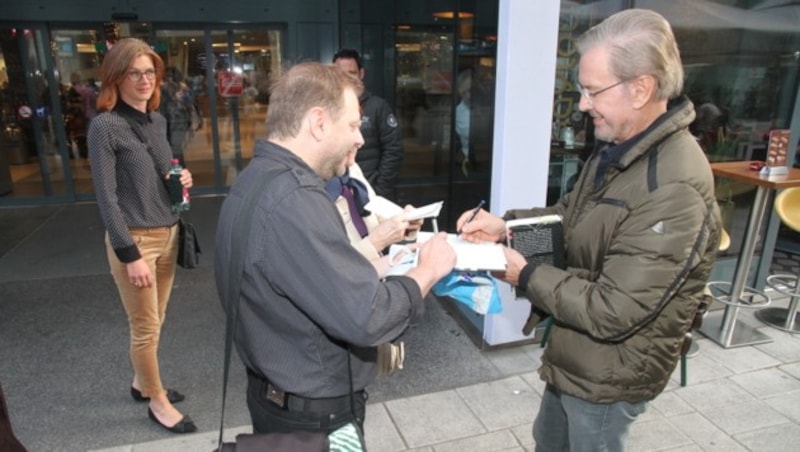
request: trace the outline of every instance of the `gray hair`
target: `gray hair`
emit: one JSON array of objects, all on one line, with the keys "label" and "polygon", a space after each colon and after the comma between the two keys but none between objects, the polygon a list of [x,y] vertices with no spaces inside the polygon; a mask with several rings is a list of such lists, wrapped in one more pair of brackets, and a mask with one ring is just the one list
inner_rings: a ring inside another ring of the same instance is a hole
[{"label": "gray hair", "polygon": [[628,9],[617,13],[591,28],[579,38],[577,45],[581,54],[597,46],[608,46],[610,55],[609,70],[620,80],[627,80],[642,75],[651,75],[657,80],[656,97],[660,99],[671,99],[680,95],[683,89],[684,75],[680,54],[671,26],[664,17],[653,11],[641,9]]}]

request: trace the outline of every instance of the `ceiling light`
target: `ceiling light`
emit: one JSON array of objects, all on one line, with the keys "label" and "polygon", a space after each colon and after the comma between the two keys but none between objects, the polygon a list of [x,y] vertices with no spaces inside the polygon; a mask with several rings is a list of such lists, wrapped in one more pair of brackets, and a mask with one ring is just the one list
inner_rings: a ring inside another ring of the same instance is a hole
[{"label": "ceiling light", "polygon": [[[433,17],[444,19],[451,19],[455,18],[455,12],[451,11],[441,11],[433,13]],[[474,13],[462,11],[461,10],[458,14],[459,19],[465,19],[474,17]]]}]

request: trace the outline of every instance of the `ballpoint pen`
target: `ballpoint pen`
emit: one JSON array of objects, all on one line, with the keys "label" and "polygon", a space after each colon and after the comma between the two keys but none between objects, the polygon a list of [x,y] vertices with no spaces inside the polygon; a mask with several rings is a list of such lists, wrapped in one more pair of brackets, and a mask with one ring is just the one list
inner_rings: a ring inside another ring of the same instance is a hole
[{"label": "ballpoint pen", "polygon": [[[472,212],[470,216],[464,224],[465,225],[474,220],[480,210],[485,203],[485,200],[481,200],[477,206]],[[461,229],[459,229],[458,232],[459,236],[461,233]],[[462,227],[463,229],[463,224]]]}]

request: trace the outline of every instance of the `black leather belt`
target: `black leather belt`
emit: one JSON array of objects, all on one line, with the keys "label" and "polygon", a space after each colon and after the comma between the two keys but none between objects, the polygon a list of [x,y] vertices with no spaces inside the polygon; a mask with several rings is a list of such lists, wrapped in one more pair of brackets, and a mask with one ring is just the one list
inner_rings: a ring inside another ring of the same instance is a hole
[{"label": "black leather belt", "polygon": [[[308,398],[304,397],[284,391],[271,383],[268,379],[251,369],[247,368],[247,374],[263,383],[265,387],[264,394],[265,398],[281,409],[294,412],[303,412],[321,414],[330,414],[349,411],[351,406],[350,396],[346,395],[337,397],[327,398]],[[354,392],[354,399],[364,398],[364,390]]]}]

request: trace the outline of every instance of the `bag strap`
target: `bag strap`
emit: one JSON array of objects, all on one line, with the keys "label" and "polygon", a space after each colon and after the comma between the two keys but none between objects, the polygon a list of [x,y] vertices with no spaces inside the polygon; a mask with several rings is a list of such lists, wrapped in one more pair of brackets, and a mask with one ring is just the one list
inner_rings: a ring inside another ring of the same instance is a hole
[{"label": "bag strap", "polygon": [[246,242],[249,236],[255,201],[258,196],[262,194],[264,188],[274,177],[276,172],[272,171],[261,177],[259,181],[245,196],[234,221],[230,240],[231,250],[231,263],[229,269],[229,278],[226,295],[227,300],[225,345],[222,402],[219,433],[218,450],[222,451],[225,407],[231,355],[231,350],[237,324],[241,281],[243,274]]},{"label": "bag strap", "polygon": [[153,161],[155,171],[159,175],[159,179],[163,181],[163,176],[159,170],[156,161],[152,148],[150,144],[140,126],[134,119],[129,116],[119,113],[115,113],[127,121],[132,130],[137,137],[146,147],[148,153]]},{"label": "bag strap", "polygon": [[351,414],[355,422],[353,424],[359,440],[361,448],[361,452],[367,452],[365,439],[363,431],[359,424],[359,420],[355,410],[353,381],[351,363],[351,353],[349,345],[346,350],[347,356],[348,377],[349,383],[349,397]]},{"label": "bag strap", "polygon": [[[127,121],[132,130],[137,137],[145,146],[153,162],[158,179],[162,181],[163,185],[166,190],[168,195],[170,194],[170,186],[168,181],[164,177],[158,168],[153,150],[150,144],[140,126],[134,119],[127,115],[116,113]],[[181,216],[179,213],[179,219]]]}]

